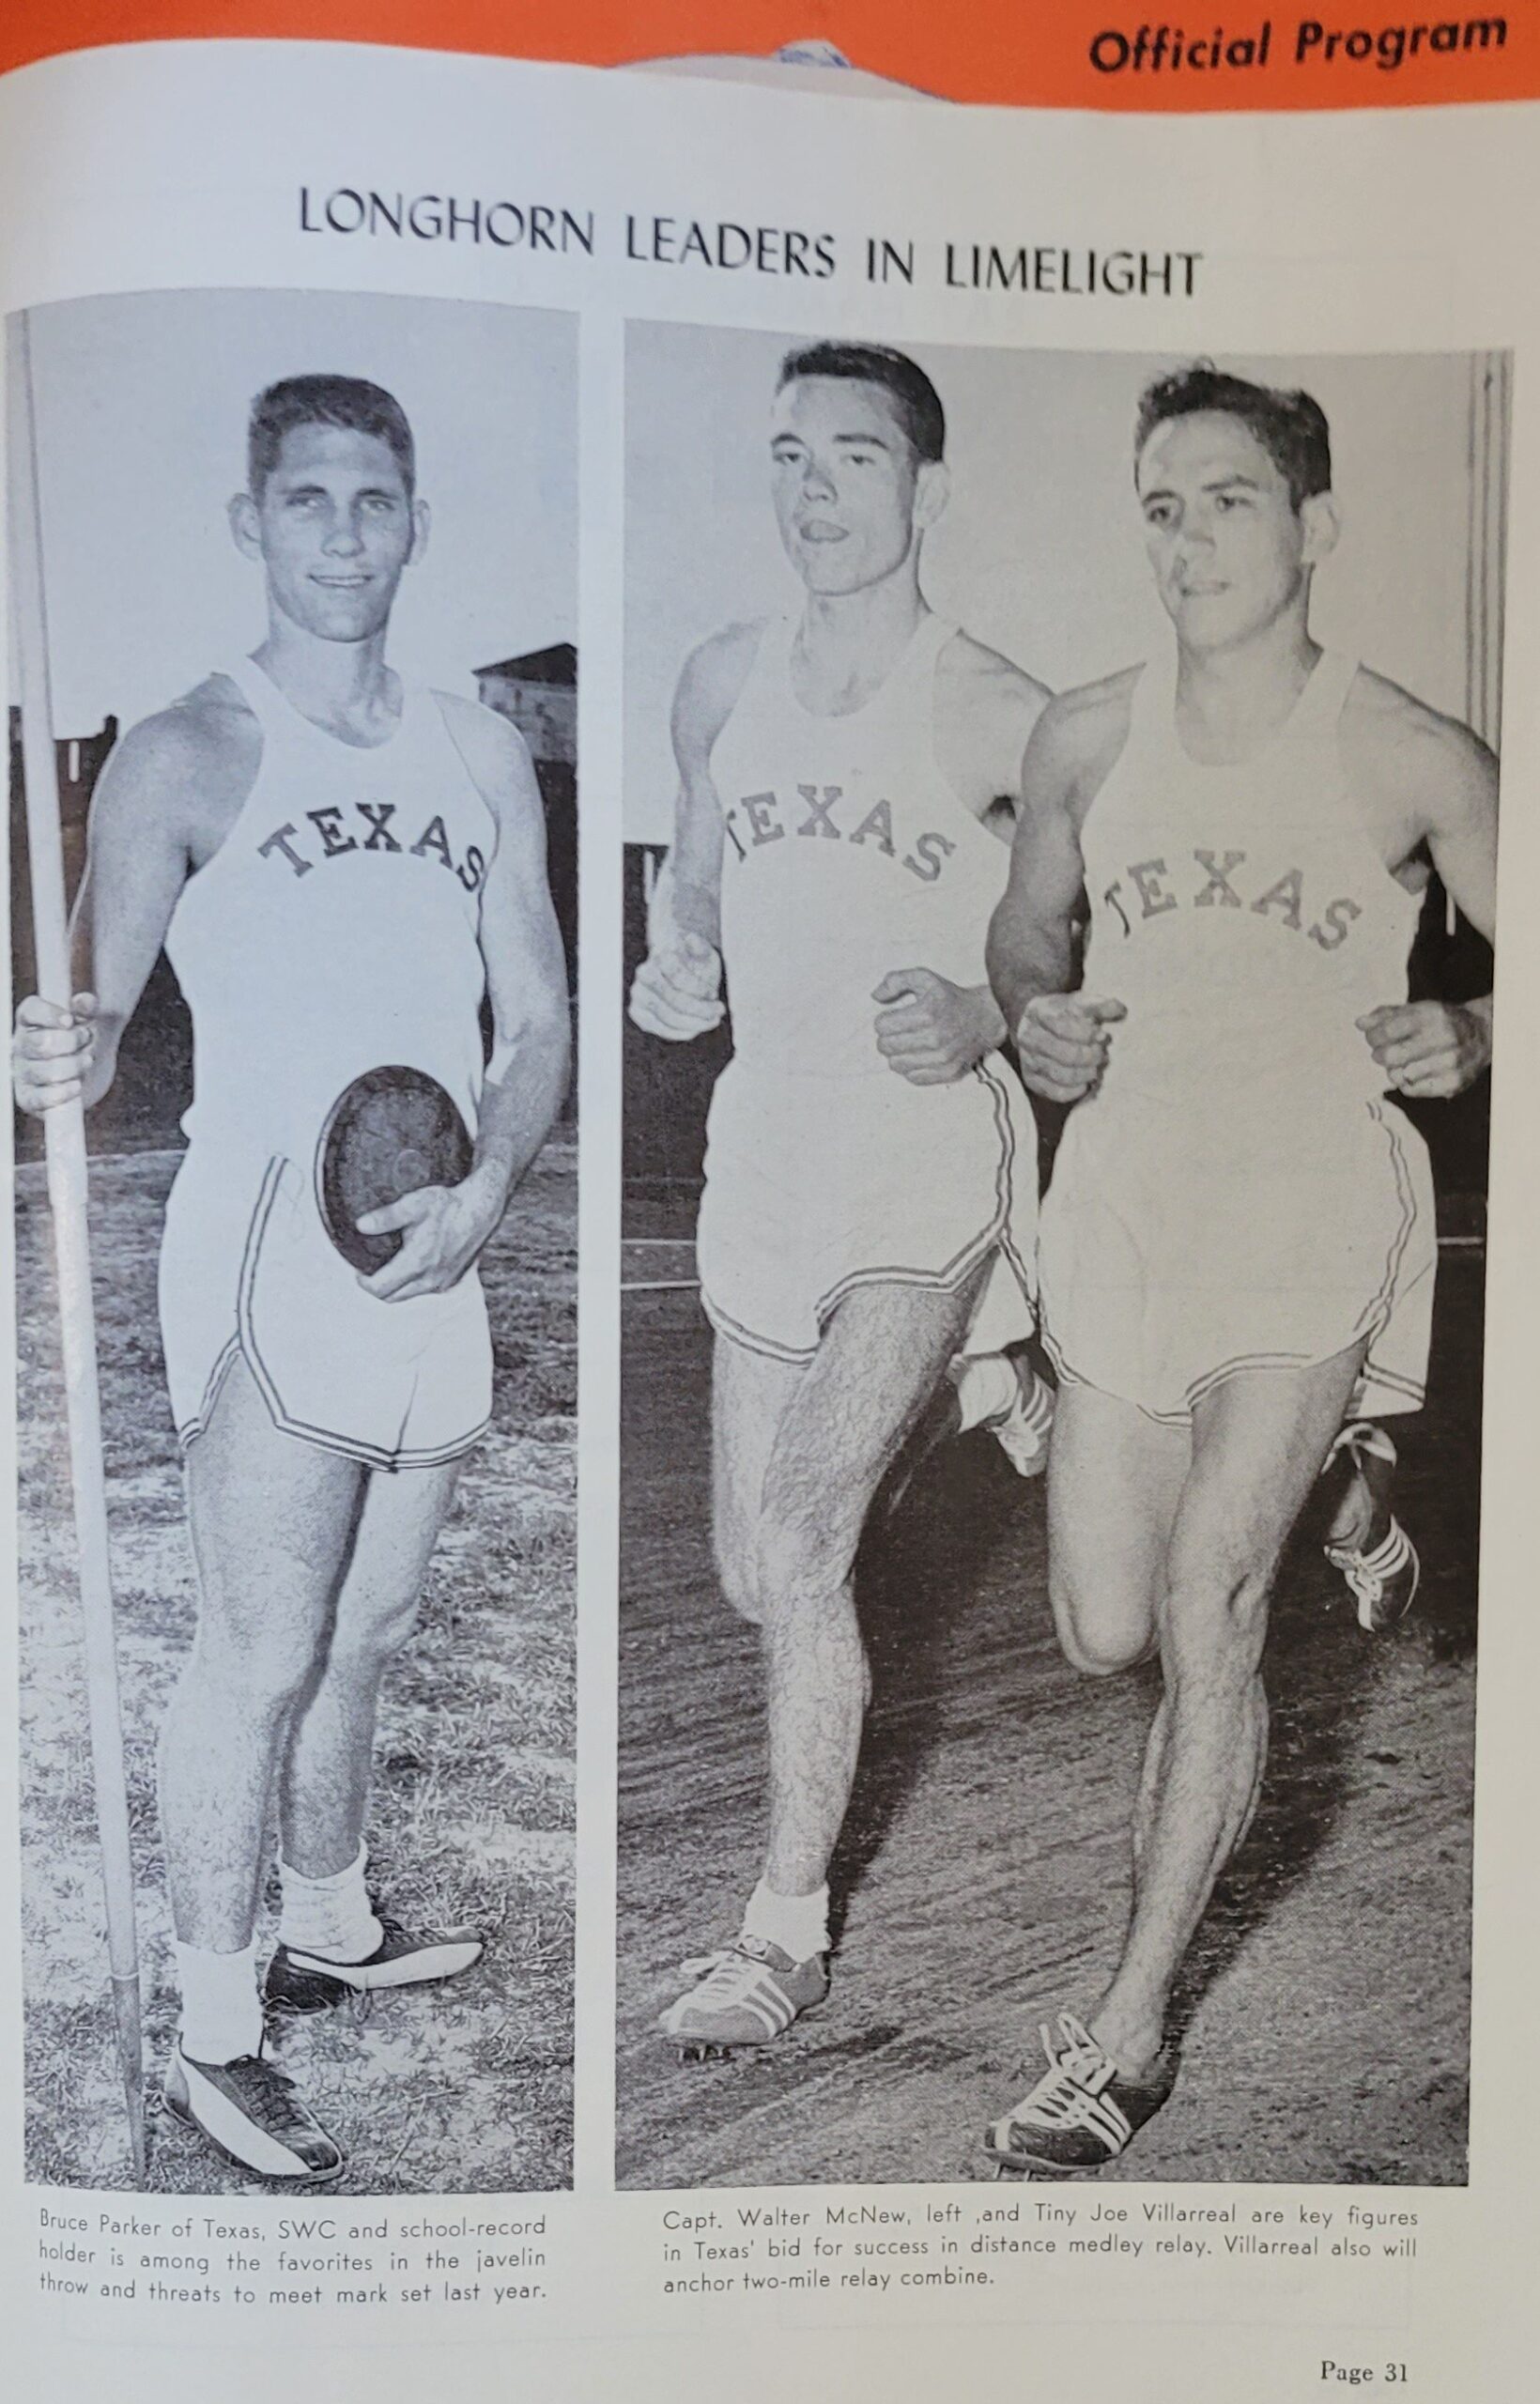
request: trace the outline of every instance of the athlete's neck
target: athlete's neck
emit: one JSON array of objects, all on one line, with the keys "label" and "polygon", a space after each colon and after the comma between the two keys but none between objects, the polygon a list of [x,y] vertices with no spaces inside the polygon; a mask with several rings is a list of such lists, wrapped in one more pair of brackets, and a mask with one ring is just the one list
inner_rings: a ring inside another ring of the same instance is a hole
[{"label": "athlete's neck", "polygon": [[275,610],[270,614],[269,638],[252,656],[296,710],[317,726],[356,743],[384,740],[399,719],[400,684],[385,663],[385,627],[356,641],[326,641],[296,626]]},{"label": "athlete's neck", "polygon": [[817,713],[839,714],[856,709],[882,686],[912,641],[922,620],[930,614],[912,572],[889,577],[848,594],[808,594],[793,648],[793,671],[802,700]]},{"label": "athlete's neck", "polygon": [[1178,733],[1195,759],[1223,763],[1240,763],[1266,743],[1289,717],[1321,655],[1302,611],[1290,613],[1237,644],[1198,651],[1178,642],[1176,712]]}]

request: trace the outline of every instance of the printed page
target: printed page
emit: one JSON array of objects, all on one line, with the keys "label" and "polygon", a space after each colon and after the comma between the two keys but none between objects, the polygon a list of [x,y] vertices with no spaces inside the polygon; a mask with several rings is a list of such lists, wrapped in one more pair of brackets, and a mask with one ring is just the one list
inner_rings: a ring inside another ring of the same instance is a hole
[{"label": "printed page", "polygon": [[359,28],[261,11],[102,28],[33,8],[0,84],[14,1131],[6,1277],[8,1686],[5,2267],[21,2363],[56,2394],[255,2396],[296,2372],[356,2393],[779,2394],[789,2381],[918,2396],[948,2375],[1113,2398],[1523,2393],[1534,2212],[1513,2143],[1532,1945],[1525,1510],[1535,1307],[1523,1253],[1538,1137],[1518,1065],[1538,1002],[1512,899],[1532,874],[1538,618],[1532,26],[1528,19],[999,26],[962,40],[853,3],[803,41],[763,13],[585,9],[541,32],[397,4]]}]

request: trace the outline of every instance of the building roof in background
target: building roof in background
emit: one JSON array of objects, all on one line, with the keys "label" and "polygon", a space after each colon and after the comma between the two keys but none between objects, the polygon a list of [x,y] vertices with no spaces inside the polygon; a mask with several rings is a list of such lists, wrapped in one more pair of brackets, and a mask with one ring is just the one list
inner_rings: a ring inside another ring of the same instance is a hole
[{"label": "building roof in background", "polygon": [[575,686],[577,682],[577,652],[573,643],[563,641],[545,648],[475,669],[472,672],[479,677],[497,675],[516,680]]}]

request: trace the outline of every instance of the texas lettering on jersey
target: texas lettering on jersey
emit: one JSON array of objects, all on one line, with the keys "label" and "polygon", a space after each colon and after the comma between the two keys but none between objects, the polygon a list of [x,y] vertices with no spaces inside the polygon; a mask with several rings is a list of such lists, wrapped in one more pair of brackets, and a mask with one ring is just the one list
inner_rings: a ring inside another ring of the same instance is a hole
[{"label": "texas lettering on jersey", "polygon": [[360,802],[346,807],[330,806],[304,812],[308,832],[293,822],[284,822],[255,845],[259,856],[287,867],[295,876],[304,876],[322,860],[337,859],[350,854],[390,853],[424,860],[435,860],[456,876],[468,893],[477,893],[485,880],[487,860],[475,844],[467,845],[463,860],[456,862],[442,816],[434,815],[412,842],[392,824],[400,817],[397,804]]},{"label": "texas lettering on jersey", "polygon": [[[798,783],[787,804],[774,790],[747,794],[724,813],[725,830],[740,860],[747,860],[752,851],[792,837],[866,847],[889,859],[900,859],[891,803],[886,798],[875,801],[856,819],[857,803],[852,803],[841,786]],[[935,829],[921,832],[901,856],[901,865],[926,885],[936,883],[957,844]]]},{"label": "texas lettering on jersey", "polygon": [[1345,895],[1334,898],[1307,927],[1303,871],[1296,867],[1286,870],[1253,900],[1255,881],[1242,875],[1248,855],[1244,851],[1194,848],[1192,857],[1203,878],[1193,890],[1178,890],[1178,876],[1163,855],[1131,865],[1103,890],[1102,901],[1121,920],[1125,937],[1132,934],[1132,910],[1140,923],[1189,907],[1249,911],[1255,916],[1271,918],[1296,932],[1302,932],[1323,951],[1334,951],[1347,940],[1353,921],[1363,916],[1361,904]]}]

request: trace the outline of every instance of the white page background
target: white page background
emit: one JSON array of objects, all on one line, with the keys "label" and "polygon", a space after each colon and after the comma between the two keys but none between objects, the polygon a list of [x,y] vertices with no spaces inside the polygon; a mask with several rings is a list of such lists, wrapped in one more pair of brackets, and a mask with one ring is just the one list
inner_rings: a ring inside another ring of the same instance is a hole
[{"label": "white page background", "polygon": [[[1521,107],[1287,119],[1104,120],[837,100],[494,62],[258,45],[146,48],[55,61],[0,85],[0,307],[177,287],[346,288],[584,309],[580,588],[584,1064],[578,2196],[550,2200],[554,2300],[515,2329],[486,2314],[184,2313],[56,2307],[34,2296],[37,2197],[9,2187],[10,2285],[23,2390],[67,2396],[266,2398],[296,2379],[341,2396],[655,2396],[1024,2393],[1056,2398],[1278,2399],[1324,2394],[1320,2358],[1410,2361],[1412,2397],[1515,2396],[1527,2390],[1533,2215],[1524,2138],[1533,2033],[1532,1703],[1540,1666],[1528,1528],[1536,1423],[1532,1373],[1540,1315],[1527,1256],[1540,1148],[1528,1070],[1540,976],[1521,915],[1540,873],[1533,659],[1540,638],[1540,292],[1532,271],[1536,111]],[[1516,359],[1504,762],[1502,1032],[1496,1080],[1478,1807],[1475,2075],[1470,2190],[1418,2194],[1424,2242],[1415,2266],[1229,2268],[1200,2282],[1178,2269],[1065,2264],[967,2298],[669,2305],[655,2294],[659,2202],[609,2196],[617,1056],[623,686],[616,599],[623,578],[624,321],[646,316],[929,344],[1237,356],[1513,349]],[[854,267],[867,234],[1201,250],[1196,300],[1056,300],[864,287]],[[542,200],[597,210],[606,238],[596,260],[301,235],[300,183]],[[626,208],[835,230],[851,268],[822,285],[627,263],[617,230]],[[3,2161],[19,2161],[20,2077],[4,2084]],[[13,1956],[0,1977],[3,2028],[21,2022]],[[10,1803],[0,1837],[0,1886],[14,1877]]]}]

